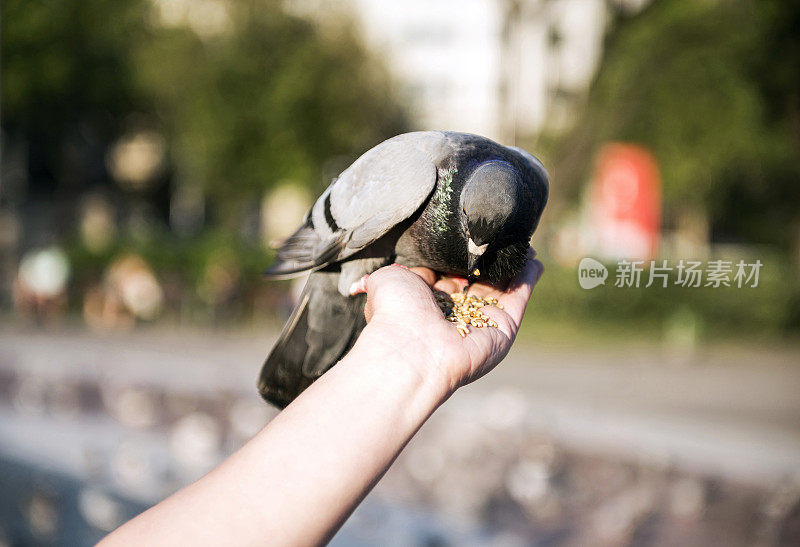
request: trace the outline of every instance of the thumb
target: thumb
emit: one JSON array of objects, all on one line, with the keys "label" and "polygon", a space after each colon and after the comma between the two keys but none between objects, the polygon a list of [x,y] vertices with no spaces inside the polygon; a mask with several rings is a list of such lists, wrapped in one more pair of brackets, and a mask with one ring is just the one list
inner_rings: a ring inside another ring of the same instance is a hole
[{"label": "thumb", "polygon": [[367,301],[365,307],[365,316],[368,323],[376,316],[390,317],[400,321],[410,318],[417,318],[433,311],[440,313],[430,288],[422,278],[409,270],[398,265],[391,265],[380,269],[370,275],[366,283],[367,295]]}]

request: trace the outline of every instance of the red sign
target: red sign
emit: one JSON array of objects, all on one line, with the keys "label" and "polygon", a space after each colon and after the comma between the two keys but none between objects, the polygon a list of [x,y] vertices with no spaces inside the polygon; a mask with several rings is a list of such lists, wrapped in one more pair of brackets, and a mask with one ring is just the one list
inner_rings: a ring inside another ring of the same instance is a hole
[{"label": "red sign", "polygon": [[593,227],[592,242],[595,252],[606,258],[649,260],[655,257],[660,243],[661,199],[661,183],[656,159],[649,151],[637,145],[615,143],[604,146],[599,153],[596,174],[592,183],[590,198],[591,223]]}]

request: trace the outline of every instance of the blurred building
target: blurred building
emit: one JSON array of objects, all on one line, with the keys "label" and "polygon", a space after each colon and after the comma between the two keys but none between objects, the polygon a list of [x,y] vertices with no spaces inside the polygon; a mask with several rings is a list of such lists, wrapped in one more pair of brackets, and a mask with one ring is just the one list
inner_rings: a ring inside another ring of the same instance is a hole
[{"label": "blurred building", "polygon": [[[558,131],[569,126],[579,100],[583,97],[599,65],[607,16],[608,2],[600,0],[411,0],[401,3],[388,3],[377,0],[348,0],[341,2],[326,0],[305,0],[286,4],[293,12],[310,17],[323,24],[335,24],[343,13],[354,18],[368,46],[382,58],[399,83],[403,97],[410,106],[415,125],[422,129],[447,129],[478,133],[506,142],[514,142],[517,137],[537,134],[547,129]],[[644,2],[616,2],[635,9]]]}]

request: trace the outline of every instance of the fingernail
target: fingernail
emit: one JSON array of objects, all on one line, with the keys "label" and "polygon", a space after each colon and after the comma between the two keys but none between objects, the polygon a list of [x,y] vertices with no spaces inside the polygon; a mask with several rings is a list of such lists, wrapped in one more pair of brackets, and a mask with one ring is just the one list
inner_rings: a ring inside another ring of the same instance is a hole
[{"label": "fingernail", "polygon": [[358,280],[351,284],[349,291],[350,296],[353,296],[357,294],[362,294],[367,292],[367,280],[370,275],[364,275]]}]

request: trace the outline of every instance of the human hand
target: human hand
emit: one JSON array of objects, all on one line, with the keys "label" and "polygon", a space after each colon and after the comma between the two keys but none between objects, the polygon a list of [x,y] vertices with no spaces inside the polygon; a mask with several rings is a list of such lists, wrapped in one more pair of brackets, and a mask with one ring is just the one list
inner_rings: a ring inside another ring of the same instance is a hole
[{"label": "human hand", "polygon": [[529,249],[525,267],[504,291],[483,283],[473,283],[468,292],[480,297],[495,297],[503,307],[485,306],[480,310],[498,324],[496,328],[471,328],[466,338],[460,336],[452,323],[445,319],[432,294],[431,287],[450,294],[459,290],[459,284],[451,278],[437,278],[431,270],[424,268],[406,269],[396,265],[384,267],[370,275],[367,281],[367,301],[365,312],[368,324],[359,338],[354,351],[367,350],[379,356],[398,356],[411,367],[415,367],[423,378],[443,383],[448,394],[486,374],[504,358],[513,343],[533,288],[543,272],[543,266],[535,257],[535,251]]}]

